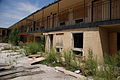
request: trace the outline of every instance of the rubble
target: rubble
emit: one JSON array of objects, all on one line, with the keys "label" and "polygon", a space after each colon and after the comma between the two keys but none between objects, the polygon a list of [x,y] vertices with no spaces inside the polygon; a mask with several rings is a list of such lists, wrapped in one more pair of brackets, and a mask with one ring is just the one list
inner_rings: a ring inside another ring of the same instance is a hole
[{"label": "rubble", "polygon": [[[39,55],[32,55],[31,58],[25,56],[23,52],[24,52],[22,49],[22,51],[18,49],[19,50],[13,50],[15,49],[11,50],[12,49],[8,50],[4,50],[0,51],[0,59],[1,63],[0,68],[1,68],[0,73],[0,80],[7,80],[5,79],[14,80],[31,80],[29,79],[34,80],[78,80],[77,78],[67,75],[57,70],[55,70],[55,68],[40,64],[32,65],[30,64],[35,64],[35,63],[45,59],[46,58],[44,58]],[[0,43],[0,48],[5,46],[10,45],[8,44]],[[5,70],[2,70],[3,69]]]}]

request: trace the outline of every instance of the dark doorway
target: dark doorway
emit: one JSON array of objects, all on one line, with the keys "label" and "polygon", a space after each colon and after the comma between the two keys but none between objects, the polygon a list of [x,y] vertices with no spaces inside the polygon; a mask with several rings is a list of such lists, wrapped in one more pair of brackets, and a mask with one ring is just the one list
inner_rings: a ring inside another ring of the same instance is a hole
[{"label": "dark doorway", "polygon": [[53,34],[51,34],[49,35],[50,39],[50,48],[54,47],[53,46]]},{"label": "dark doorway", "polygon": [[120,32],[118,33],[117,34],[117,49],[119,52],[120,48]]}]

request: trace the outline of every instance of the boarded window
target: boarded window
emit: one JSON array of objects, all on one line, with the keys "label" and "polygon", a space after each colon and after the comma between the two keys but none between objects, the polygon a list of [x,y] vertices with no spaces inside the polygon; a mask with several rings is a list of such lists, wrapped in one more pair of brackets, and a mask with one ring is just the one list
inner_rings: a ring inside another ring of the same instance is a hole
[{"label": "boarded window", "polygon": [[59,47],[63,47],[63,34],[60,34],[56,35],[56,46]]},{"label": "boarded window", "polygon": [[85,5],[80,5],[73,8],[73,18],[75,19],[87,17],[87,11],[84,6]]},{"label": "boarded window", "polygon": [[69,12],[70,11],[66,10],[59,13],[59,22],[69,21],[68,20],[68,16]]}]

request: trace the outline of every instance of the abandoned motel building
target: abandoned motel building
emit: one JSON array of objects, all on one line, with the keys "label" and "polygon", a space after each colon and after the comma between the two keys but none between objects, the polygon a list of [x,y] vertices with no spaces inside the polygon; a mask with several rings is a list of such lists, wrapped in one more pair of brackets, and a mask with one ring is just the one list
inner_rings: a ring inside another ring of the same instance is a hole
[{"label": "abandoned motel building", "polygon": [[84,56],[88,56],[88,51],[90,48],[93,52],[93,56],[97,56],[97,61],[102,61],[104,58],[104,56],[113,55],[115,55],[120,48],[120,0],[58,0],[46,6],[26,17],[8,28],[1,28],[0,31],[0,39],[2,43],[2,38],[9,34],[12,29],[17,28],[18,28],[19,32],[21,33],[17,34],[22,36],[22,37],[21,41],[25,43],[28,42],[34,41],[36,42],[40,42],[40,35],[44,35],[45,37],[45,52],[49,52],[51,48],[55,48],[58,52],[62,52],[62,51],[71,49],[76,55]]}]

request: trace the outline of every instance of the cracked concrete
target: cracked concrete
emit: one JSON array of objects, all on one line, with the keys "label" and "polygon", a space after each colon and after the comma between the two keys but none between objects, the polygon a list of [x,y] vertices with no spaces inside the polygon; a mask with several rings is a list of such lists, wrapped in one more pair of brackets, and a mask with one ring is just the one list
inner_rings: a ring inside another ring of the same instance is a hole
[{"label": "cracked concrete", "polygon": [[[4,51],[0,51],[0,61],[1,61],[0,63],[4,64],[8,64],[14,67],[14,68],[10,70],[0,71],[0,73],[4,72],[5,75],[3,77],[2,74],[0,78],[12,80],[80,80],[72,76],[68,75],[65,74],[57,70],[53,67],[51,67],[44,65],[40,64],[32,65],[31,64],[29,61],[33,59],[31,58],[29,58],[20,53],[21,50],[15,50],[17,51],[11,50],[2,50]],[[6,46],[11,46],[8,44],[4,43],[0,43],[0,50],[1,50]],[[7,74],[9,71],[9,73],[11,72],[12,74]],[[16,73],[14,72],[12,71],[16,71]]]}]

